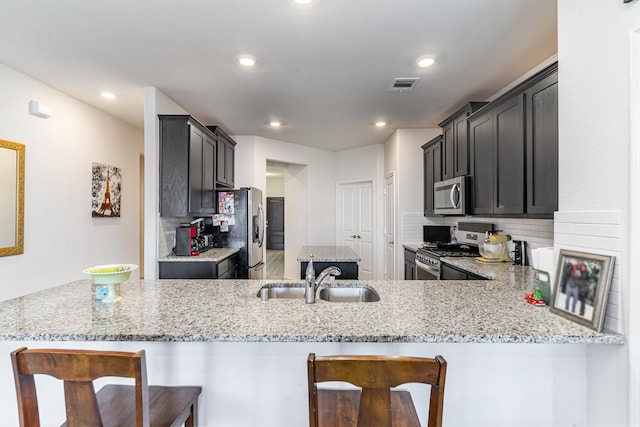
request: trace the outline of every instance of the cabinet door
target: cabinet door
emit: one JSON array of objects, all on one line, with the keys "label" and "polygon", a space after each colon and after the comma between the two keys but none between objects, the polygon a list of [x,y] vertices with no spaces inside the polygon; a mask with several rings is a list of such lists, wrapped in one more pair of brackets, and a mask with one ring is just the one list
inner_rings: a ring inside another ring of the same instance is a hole
[{"label": "cabinet door", "polygon": [[558,210],[558,93],[557,72],[538,83],[525,92],[525,96],[527,120],[527,135],[526,139],[527,153],[527,213],[543,215],[552,217],[554,211]]},{"label": "cabinet door", "polygon": [[405,248],[404,251],[404,280],[416,280],[415,271],[416,267],[415,260],[416,253],[412,251]]},{"label": "cabinet door", "polygon": [[215,184],[216,164],[215,160],[216,154],[216,141],[209,136],[205,135],[204,137],[202,151],[203,166],[202,177],[202,190],[201,199],[202,197],[201,213],[215,213],[216,204],[215,195]]},{"label": "cabinet door", "polygon": [[467,274],[461,271],[446,264],[441,263],[440,268],[440,280],[467,280],[468,278]]},{"label": "cabinet door", "polygon": [[524,190],[525,186],[524,153],[525,155],[524,144],[525,139],[524,130],[524,103],[522,94],[501,104],[494,109],[494,132],[496,151],[494,203],[494,214],[524,214],[525,203]]},{"label": "cabinet door", "polygon": [[203,199],[202,195],[203,193],[203,157],[204,135],[203,133],[193,126],[191,126],[190,134],[189,151],[189,212],[197,214],[201,212]]},{"label": "cabinet door", "polygon": [[469,124],[469,134],[471,153],[471,167],[472,171],[471,186],[472,190],[471,194],[472,204],[471,209],[473,214],[493,214],[494,188],[495,148],[493,137],[493,120],[490,111],[471,118]]},{"label": "cabinet door", "polygon": [[217,152],[217,164],[216,179],[219,185],[227,185],[226,172],[226,153],[227,143],[223,137],[219,137],[218,141]]},{"label": "cabinet door", "polygon": [[160,118],[160,216],[167,216],[181,217],[188,216],[189,184],[189,178],[187,173],[189,166],[189,127],[186,119]]},{"label": "cabinet door", "polygon": [[434,207],[433,194],[433,185],[434,183],[442,180],[441,164],[442,152],[442,136],[438,136],[423,146],[424,170],[423,169],[424,177],[424,216],[430,216],[434,215],[433,211]]},{"label": "cabinet door", "polygon": [[235,147],[233,143],[229,143],[225,151],[225,172],[226,182],[229,187],[234,187],[234,175],[235,169],[234,165],[235,159]]},{"label": "cabinet door", "polygon": [[454,122],[449,122],[443,129],[442,154],[442,180],[453,178],[454,176],[455,152],[454,154],[455,147]]},{"label": "cabinet door", "polygon": [[468,147],[469,147],[468,136],[468,128],[467,115],[466,113],[454,119],[453,123],[454,135],[453,154],[454,158],[453,165],[453,176],[466,176],[469,172]]}]

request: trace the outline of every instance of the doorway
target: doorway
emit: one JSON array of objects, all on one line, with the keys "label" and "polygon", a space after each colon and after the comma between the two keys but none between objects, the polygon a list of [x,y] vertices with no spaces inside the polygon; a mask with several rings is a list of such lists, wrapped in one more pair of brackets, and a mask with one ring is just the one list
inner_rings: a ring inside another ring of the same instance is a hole
[{"label": "doorway", "polygon": [[266,178],[266,256],[265,279],[284,279],[285,249],[285,166],[275,162],[267,161]]},{"label": "doorway", "polygon": [[284,250],[284,244],[285,230],[284,226],[285,222],[284,197],[267,197],[267,250]]},{"label": "doorway", "polygon": [[393,173],[386,177],[385,182],[385,189],[384,193],[385,201],[385,229],[384,233],[385,241],[385,280],[395,280],[396,251],[395,248],[395,192],[394,177]]},{"label": "doorway", "polygon": [[371,180],[338,184],[337,193],[337,235],[336,240],[338,244],[352,248],[360,256],[359,273],[359,280],[370,280],[374,278],[374,228],[373,184]]}]

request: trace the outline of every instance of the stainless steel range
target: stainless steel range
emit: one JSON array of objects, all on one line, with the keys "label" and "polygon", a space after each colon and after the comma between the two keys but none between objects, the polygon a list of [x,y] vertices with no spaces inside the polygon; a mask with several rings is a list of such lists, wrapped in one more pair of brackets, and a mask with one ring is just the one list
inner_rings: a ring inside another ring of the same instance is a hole
[{"label": "stainless steel range", "polygon": [[486,231],[491,231],[495,228],[493,224],[485,223],[480,223],[458,222],[457,239],[459,243],[430,242],[425,242],[422,247],[416,251],[416,275],[418,280],[438,280],[440,277],[440,258],[445,257],[475,257],[479,256],[478,245],[484,237]]}]

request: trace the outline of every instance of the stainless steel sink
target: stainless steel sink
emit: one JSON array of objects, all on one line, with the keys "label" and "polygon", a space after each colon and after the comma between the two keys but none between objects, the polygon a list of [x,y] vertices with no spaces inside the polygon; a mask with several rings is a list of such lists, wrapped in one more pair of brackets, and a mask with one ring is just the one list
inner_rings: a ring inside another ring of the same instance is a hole
[{"label": "stainless steel sink", "polygon": [[304,299],[305,295],[305,288],[302,286],[291,286],[269,285],[264,285],[257,294],[257,298],[258,297],[262,298],[262,291],[265,290],[266,292],[266,298],[271,299],[281,299],[285,298],[288,299],[293,298],[300,299]]},{"label": "stainless steel sink", "polygon": [[[328,302],[375,302],[380,300],[379,294],[372,287],[362,284],[346,284],[342,286],[338,285],[333,285],[329,287],[321,287],[318,291],[318,298]],[[285,285],[287,284],[269,284],[262,287],[258,292],[256,296],[265,300],[272,299],[304,299],[305,295],[305,291],[304,286],[295,284]]]},{"label": "stainless steel sink", "polygon": [[362,286],[352,287],[326,287],[319,290],[318,298],[330,302],[375,302],[380,300],[378,293],[372,288],[363,284]]}]

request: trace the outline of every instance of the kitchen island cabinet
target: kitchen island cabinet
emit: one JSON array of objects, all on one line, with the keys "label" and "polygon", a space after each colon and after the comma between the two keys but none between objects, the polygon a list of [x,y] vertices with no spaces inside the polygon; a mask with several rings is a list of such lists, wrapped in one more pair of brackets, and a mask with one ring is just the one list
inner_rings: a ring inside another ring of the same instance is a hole
[{"label": "kitchen island cabinet", "polygon": [[[586,383],[587,347],[599,346],[598,352],[615,354],[625,341],[622,335],[596,332],[551,313],[548,308],[528,306],[523,298],[531,289],[532,271],[529,267],[504,265],[488,267],[494,271],[494,281],[365,281],[377,291],[381,299],[371,303],[333,303],[320,300],[308,305],[301,299],[277,299],[263,302],[257,296],[261,287],[275,281],[233,280],[142,280],[121,283],[122,300],[112,304],[95,301],[95,287],[90,280],[82,280],[0,303],[0,351],[7,355],[18,347],[63,347],[128,351],[146,349],[149,383],[176,385],[196,384],[203,386],[199,407],[201,424],[210,427],[270,426],[297,427],[308,423],[306,368],[307,354],[398,354],[424,356],[443,355],[448,363],[444,425],[461,426],[515,426],[586,425],[584,408],[588,397],[574,390],[591,390]],[[10,363],[0,365],[2,396],[16,396]],[[15,399],[5,398],[0,403],[6,425],[18,425]],[[49,420],[63,419],[64,407],[47,400],[41,402]],[[43,382],[44,394],[60,392],[57,384]],[[416,405],[424,425],[425,405]],[[536,407],[536,417],[530,418],[532,401]],[[416,393],[419,386],[408,385],[408,389]]]},{"label": "kitchen island cabinet", "polygon": [[300,264],[300,278],[305,279],[306,270],[312,255],[313,257],[314,270],[317,278],[321,271],[328,267],[333,266],[340,268],[341,272],[340,276],[335,276],[336,280],[358,279],[360,257],[354,250],[347,246],[303,246],[300,251],[297,260]]}]

